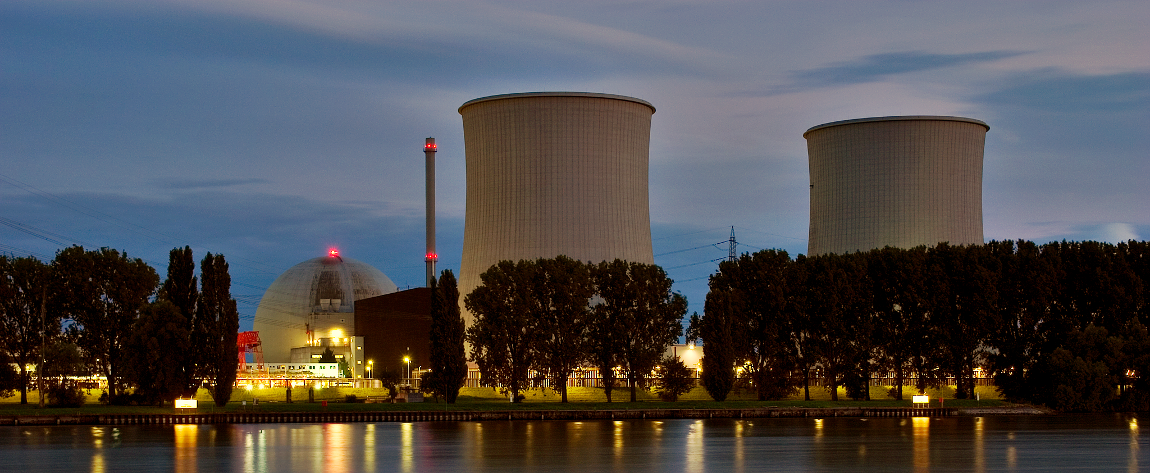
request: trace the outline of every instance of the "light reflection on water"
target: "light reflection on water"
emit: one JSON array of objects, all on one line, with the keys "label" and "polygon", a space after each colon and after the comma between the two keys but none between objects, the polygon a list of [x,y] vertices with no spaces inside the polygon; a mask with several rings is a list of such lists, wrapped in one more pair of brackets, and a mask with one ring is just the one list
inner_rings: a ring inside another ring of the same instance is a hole
[{"label": "light reflection on water", "polygon": [[581,471],[785,471],[934,470],[989,471],[1012,470],[1076,470],[1085,465],[1097,471],[1148,471],[1150,466],[1140,453],[1147,440],[1140,435],[1138,418],[1126,415],[890,419],[884,418],[637,420],[599,421],[496,421],[470,422],[201,425],[95,427],[86,426],[0,427],[0,457],[6,470],[44,465],[63,471],[235,471],[258,472],[305,471]]}]

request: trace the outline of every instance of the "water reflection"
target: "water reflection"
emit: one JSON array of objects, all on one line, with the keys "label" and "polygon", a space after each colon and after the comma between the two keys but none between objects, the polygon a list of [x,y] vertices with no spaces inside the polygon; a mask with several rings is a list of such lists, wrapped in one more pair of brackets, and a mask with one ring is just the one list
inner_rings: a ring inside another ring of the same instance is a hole
[{"label": "water reflection", "polygon": [[986,471],[985,460],[985,453],[984,424],[982,416],[975,419],[974,430],[974,472],[982,473]]},{"label": "water reflection", "polygon": [[914,459],[913,464],[915,471],[926,472],[930,470],[930,417],[912,417]]},{"label": "water reflection", "polygon": [[1139,470],[1139,429],[1138,422],[1136,417],[1131,417],[1128,422],[1130,440],[1129,445],[1129,459],[1127,465],[1127,472],[1138,472]]},{"label": "water reflection", "polygon": [[707,419],[701,420],[511,421],[392,423],[132,426],[112,427],[0,427],[0,451],[5,469],[28,469],[50,458],[53,468],[69,471],[239,471],[262,472],[321,471],[570,471],[819,471],[921,470],[944,468],[966,471],[1069,470],[1083,464],[1100,471],[1149,471],[1137,416],[1082,416],[880,419]]},{"label": "water reflection", "polygon": [[196,449],[198,434],[198,426],[194,425],[183,424],[174,426],[174,435],[175,451],[174,460],[175,464],[174,469],[177,473],[189,473],[197,471],[196,460]]},{"label": "water reflection", "polygon": [[686,471],[696,472],[700,472],[704,471],[704,454],[705,450],[704,445],[704,421],[700,419],[694,421],[689,429],[686,440],[686,456],[685,461],[687,466]]}]

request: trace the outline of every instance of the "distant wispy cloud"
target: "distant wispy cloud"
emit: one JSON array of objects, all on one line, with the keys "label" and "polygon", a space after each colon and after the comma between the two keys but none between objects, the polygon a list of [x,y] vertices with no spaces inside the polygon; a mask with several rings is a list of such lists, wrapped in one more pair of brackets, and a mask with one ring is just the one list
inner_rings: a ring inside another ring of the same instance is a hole
[{"label": "distant wispy cloud", "polygon": [[992,51],[957,54],[940,54],[921,51],[906,51],[908,52],[885,53],[866,56],[855,60],[802,71],[797,71],[792,74],[799,86],[806,88],[863,83],[876,81],[894,75],[995,61],[1025,53],[1014,51]]},{"label": "distant wispy cloud", "polygon": [[1150,72],[1131,72],[1103,75],[1084,75],[1053,69],[1028,72],[1013,79],[1001,89],[976,98],[977,102],[999,105],[1011,105],[1046,111],[1060,111],[1074,113],[1089,111],[1109,112],[1118,111],[1144,112],[1150,105]]},{"label": "distant wispy cloud", "polygon": [[260,178],[247,178],[245,179],[192,179],[170,180],[161,180],[158,185],[164,188],[182,190],[211,189],[214,188],[222,188],[265,183],[270,181]]}]

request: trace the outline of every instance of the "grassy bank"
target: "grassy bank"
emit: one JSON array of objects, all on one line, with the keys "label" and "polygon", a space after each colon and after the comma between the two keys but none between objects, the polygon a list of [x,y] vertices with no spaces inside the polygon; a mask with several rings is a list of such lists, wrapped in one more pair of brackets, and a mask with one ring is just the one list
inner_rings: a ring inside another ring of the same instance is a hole
[{"label": "grassy bank", "polygon": [[[886,395],[887,388],[872,388],[872,401],[852,401],[840,390],[840,401],[830,401],[830,393],[822,388],[812,388],[810,401],[804,401],[801,393],[784,400],[757,401],[753,393],[734,393],[724,402],[714,402],[702,387],[697,387],[674,402],[663,402],[653,393],[641,390],[637,394],[637,402],[619,402],[629,400],[629,390],[621,387],[613,392],[613,403],[607,403],[604,391],[596,388],[569,388],[567,404],[561,403],[557,392],[541,389],[526,391],[524,402],[513,404],[492,388],[463,388],[456,404],[435,403],[429,396],[425,403],[345,403],[346,396],[354,395],[361,401],[366,398],[387,398],[387,389],[355,388],[329,388],[314,390],[315,403],[309,403],[307,388],[295,388],[292,393],[293,403],[285,403],[286,392],[285,388],[244,390],[235,391],[227,405],[217,408],[206,390],[200,390],[197,396],[200,406],[199,412],[282,412],[426,410],[460,410],[481,411],[504,410],[561,410],[686,409],[780,407],[910,407],[911,389],[904,389],[905,401],[895,401]],[[39,409],[37,393],[29,392],[29,405],[20,405],[18,396],[0,399],[0,415],[59,415],[125,413],[140,414],[173,413],[173,407],[137,406],[103,406],[98,401],[100,391],[89,393],[87,405],[80,408],[53,408]],[[953,399],[953,387],[927,391],[932,399],[931,407],[939,407],[938,399],[943,396],[946,407],[999,407],[1007,404],[999,400],[994,386],[980,386],[977,390],[981,401]]]}]

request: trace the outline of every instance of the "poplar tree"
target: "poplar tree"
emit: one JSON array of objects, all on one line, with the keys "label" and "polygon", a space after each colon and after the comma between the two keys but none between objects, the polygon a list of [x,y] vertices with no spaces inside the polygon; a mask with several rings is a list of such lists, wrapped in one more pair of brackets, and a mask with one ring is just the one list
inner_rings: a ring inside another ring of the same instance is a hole
[{"label": "poplar tree", "polygon": [[[156,300],[164,300],[172,303],[182,316],[184,330],[188,338],[187,342],[193,346],[201,346],[207,339],[206,333],[198,331],[202,326],[196,323],[197,310],[196,309],[199,297],[197,286],[197,279],[194,274],[195,266],[192,250],[188,245],[181,249],[176,247],[170,251],[166,278]],[[181,358],[181,370],[185,386],[180,393],[194,396],[202,380],[197,376],[198,366],[202,361],[197,352],[191,352]]]},{"label": "poplar tree", "polygon": [[439,280],[431,279],[431,308],[430,353],[431,370],[427,378],[435,394],[444,396],[447,403],[455,403],[459,392],[467,378],[467,365],[464,346],[465,332],[465,325],[459,309],[459,294],[456,280],[452,271],[446,270],[441,273]]},{"label": "poplar tree", "polygon": [[229,401],[235,380],[238,361],[237,335],[238,331],[238,314],[236,302],[230,295],[230,276],[228,272],[228,265],[223,255],[213,255],[208,252],[201,262],[201,285],[196,318],[197,330],[207,335],[201,349],[204,356],[204,362],[201,366],[201,377],[214,381],[213,398],[218,406],[223,406]]}]

